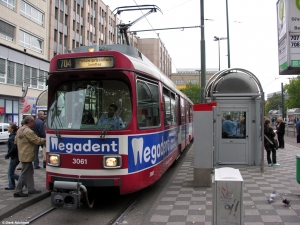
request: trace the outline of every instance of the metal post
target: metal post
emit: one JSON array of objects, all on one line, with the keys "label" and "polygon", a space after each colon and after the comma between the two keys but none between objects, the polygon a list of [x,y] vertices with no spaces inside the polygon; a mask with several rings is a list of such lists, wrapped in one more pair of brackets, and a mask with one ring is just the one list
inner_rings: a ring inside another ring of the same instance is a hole
[{"label": "metal post", "polygon": [[262,92],[261,97],[261,125],[260,124],[261,128],[261,132],[260,137],[262,142],[261,147],[261,172],[264,172],[265,171],[264,166],[264,107],[265,105],[264,92]]},{"label": "metal post", "polygon": [[200,95],[200,102],[203,103],[204,103],[204,90],[206,79],[206,66],[205,49],[205,43],[204,26],[204,0],[201,0],[200,5],[201,10],[200,10],[201,28],[201,50],[200,48],[201,54],[201,78]]},{"label": "metal post", "polygon": [[228,14],[228,0],[226,0],[226,11],[227,27],[227,39],[228,55],[228,68],[230,68],[230,42],[229,33],[229,29]]},{"label": "metal post", "polygon": [[220,39],[218,39],[218,47],[219,61],[219,72],[220,70]]},{"label": "metal post", "polygon": [[228,38],[226,37],[220,37],[214,36],[214,41],[218,41],[218,47],[219,61],[219,72],[220,70],[220,40],[224,40]]},{"label": "metal post", "polygon": [[285,117],[284,104],[284,96],[283,87],[283,83],[281,83],[281,87],[282,99],[282,116],[283,120]]}]

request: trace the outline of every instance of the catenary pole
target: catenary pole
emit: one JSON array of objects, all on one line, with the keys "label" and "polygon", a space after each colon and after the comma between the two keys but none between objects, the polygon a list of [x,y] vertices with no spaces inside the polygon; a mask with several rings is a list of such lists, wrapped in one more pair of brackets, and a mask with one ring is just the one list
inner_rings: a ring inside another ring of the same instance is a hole
[{"label": "catenary pole", "polygon": [[204,91],[206,79],[206,64],[205,49],[205,45],[204,20],[204,0],[201,0],[200,5],[200,10],[201,28],[201,45],[200,49],[201,53],[201,76],[200,93],[200,102],[203,103],[204,103]]}]

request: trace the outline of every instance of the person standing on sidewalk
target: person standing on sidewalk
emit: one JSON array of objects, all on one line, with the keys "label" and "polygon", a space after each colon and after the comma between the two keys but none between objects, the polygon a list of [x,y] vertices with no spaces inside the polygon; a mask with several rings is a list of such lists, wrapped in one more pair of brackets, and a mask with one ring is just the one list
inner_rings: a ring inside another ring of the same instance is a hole
[{"label": "person standing on sidewalk", "polygon": [[278,145],[279,145],[278,147],[283,149],[284,147],[284,140],[285,128],[285,124],[282,118],[280,116],[277,120],[276,126],[276,130],[278,141]]},{"label": "person standing on sidewalk", "polygon": [[[32,116],[26,116],[24,120],[25,124],[24,126],[20,127],[16,135],[15,139],[15,143],[18,147],[19,159],[22,163],[22,171],[20,176],[13,197],[26,197],[30,194],[42,193],[34,188],[34,176],[33,178],[34,172],[32,163],[35,158],[35,152],[37,145],[42,145],[46,142],[46,138],[41,138],[36,135],[32,129],[34,125],[35,121]],[[28,194],[23,194],[22,189],[26,183],[28,190]]]},{"label": "person standing on sidewalk", "polygon": [[[270,120],[265,120],[264,125],[264,146],[267,152],[267,157],[268,165],[269,167],[274,166],[279,166],[281,165],[277,163],[276,155],[276,151],[273,144],[271,143],[274,143],[275,132],[274,131],[270,124]],[[272,161],[271,158],[271,152],[272,154]]]},{"label": "person standing on sidewalk", "polygon": [[300,143],[300,120],[298,120],[296,124],[297,139],[297,143]]},{"label": "person standing on sidewalk", "polygon": [[[38,114],[38,118],[36,118],[33,128],[32,128],[36,135],[41,138],[45,138],[46,137],[44,121],[44,113],[43,111],[39,111]],[[36,147],[35,156],[34,165],[34,169],[40,169],[41,167],[39,165],[39,150],[40,146],[38,146]]]},{"label": "person standing on sidewalk", "polygon": [[17,180],[19,179],[19,175],[15,174],[15,170],[18,164],[19,164],[18,151],[17,147],[14,143],[15,136],[17,132],[18,128],[16,124],[11,123],[8,127],[8,132],[10,133],[9,138],[7,144],[8,148],[8,152],[5,156],[5,159],[9,159],[10,157],[10,161],[8,169],[8,187],[5,187],[5,190],[14,190],[15,188],[15,180]]}]

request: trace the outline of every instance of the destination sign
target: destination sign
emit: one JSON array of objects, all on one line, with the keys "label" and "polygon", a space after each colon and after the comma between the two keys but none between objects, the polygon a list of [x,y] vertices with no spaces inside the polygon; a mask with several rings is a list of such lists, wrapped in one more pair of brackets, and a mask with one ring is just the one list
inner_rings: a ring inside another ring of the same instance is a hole
[{"label": "destination sign", "polygon": [[106,56],[102,57],[95,57],[89,58],[91,57],[85,58],[78,58],[58,59],[57,61],[57,70],[65,70],[74,69],[93,68],[110,68],[114,66],[114,57],[110,56]]}]

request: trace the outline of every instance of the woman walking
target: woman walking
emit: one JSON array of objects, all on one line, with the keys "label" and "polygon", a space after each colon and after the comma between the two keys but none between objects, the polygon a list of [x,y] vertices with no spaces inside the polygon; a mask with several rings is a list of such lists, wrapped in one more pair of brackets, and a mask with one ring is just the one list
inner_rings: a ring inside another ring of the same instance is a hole
[{"label": "woman walking", "polygon": [[284,147],[284,140],[285,128],[285,124],[282,118],[280,117],[279,117],[276,124],[276,130],[278,141],[278,145],[279,145],[278,147],[283,149]]},{"label": "woman walking", "polygon": [[8,153],[5,155],[5,159],[9,159],[10,157],[10,161],[8,169],[8,187],[5,187],[5,190],[14,190],[15,188],[15,180],[17,180],[19,179],[19,175],[15,174],[15,170],[17,166],[19,163],[18,153],[17,146],[14,142],[15,136],[18,129],[18,128],[15,124],[11,123],[8,127],[8,132],[10,133],[7,145],[8,149]]},{"label": "woman walking", "polygon": [[[276,155],[276,151],[274,147],[274,140],[275,134],[272,127],[270,125],[270,120],[265,120],[264,127],[264,146],[267,152],[267,157],[268,165],[269,167],[274,166],[279,166],[281,165],[277,163]],[[271,152],[272,154],[272,161],[271,158]]]}]

